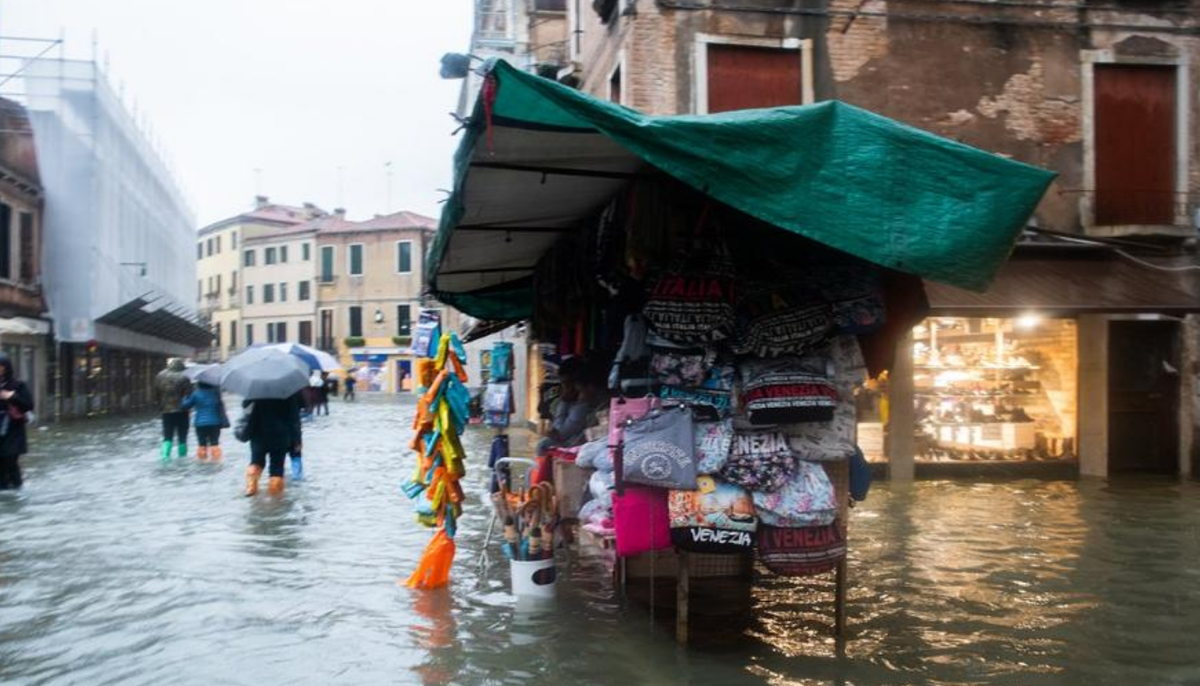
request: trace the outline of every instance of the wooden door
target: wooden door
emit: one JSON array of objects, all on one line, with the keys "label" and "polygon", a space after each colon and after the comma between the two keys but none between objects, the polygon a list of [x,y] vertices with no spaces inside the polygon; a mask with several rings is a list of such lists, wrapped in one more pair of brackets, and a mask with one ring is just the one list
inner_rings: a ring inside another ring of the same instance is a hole
[{"label": "wooden door", "polygon": [[299,322],[298,342],[303,345],[312,345],[312,330],[313,326],[311,321],[303,320]]},{"label": "wooden door", "polygon": [[709,44],[707,55],[708,112],[712,113],[733,110],[801,104],[803,95],[801,55],[799,50],[716,44]]},{"label": "wooden door", "polygon": [[1170,66],[1122,65],[1096,65],[1094,70],[1095,154],[1095,221],[1097,225],[1147,224],[1169,225],[1174,223],[1176,150],[1175,126],[1176,106],[1176,69]]},{"label": "wooden door", "polygon": [[1109,327],[1108,393],[1109,397],[1109,472],[1139,472],[1179,473],[1179,396],[1180,388],[1178,340],[1178,325],[1173,322],[1151,321],[1113,321]]}]

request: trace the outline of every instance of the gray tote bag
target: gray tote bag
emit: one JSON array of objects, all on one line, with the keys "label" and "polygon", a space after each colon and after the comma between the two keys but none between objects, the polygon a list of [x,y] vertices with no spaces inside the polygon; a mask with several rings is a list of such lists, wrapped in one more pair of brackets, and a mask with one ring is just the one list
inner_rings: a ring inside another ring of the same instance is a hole
[{"label": "gray tote bag", "polygon": [[697,490],[695,454],[694,430],[691,412],[686,406],[675,406],[654,411],[642,418],[629,420],[624,431],[623,479],[627,482],[668,489],[683,490]]}]

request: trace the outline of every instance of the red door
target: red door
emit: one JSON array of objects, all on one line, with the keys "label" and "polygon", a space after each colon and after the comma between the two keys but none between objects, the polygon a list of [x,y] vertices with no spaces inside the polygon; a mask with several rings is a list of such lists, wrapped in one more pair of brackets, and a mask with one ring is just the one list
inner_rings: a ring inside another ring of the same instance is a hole
[{"label": "red door", "polygon": [[1146,224],[1170,225],[1174,223],[1176,150],[1175,130],[1176,94],[1176,70],[1169,66],[1118,65],[1096,65],[1094,74],[1096,179],[1095,220],[1097,225]]},{"label": "red door", "polygon": [[796,50],[713,44],[708,45],[707,61],[708,112],[712,113],[733,110],[802,104],[802,77],[800,52]]}]

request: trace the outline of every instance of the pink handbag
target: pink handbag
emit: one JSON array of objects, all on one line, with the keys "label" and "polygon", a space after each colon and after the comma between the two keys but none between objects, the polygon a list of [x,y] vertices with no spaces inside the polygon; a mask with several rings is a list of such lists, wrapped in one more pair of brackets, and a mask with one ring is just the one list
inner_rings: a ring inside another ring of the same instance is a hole
[{"label": "pink handbag", "polygon": [[625,422],[629,419],[637,419],[643,417],[653,409],[659,407],[660,402],[657,397],[647,396],[635,398],[614,398],[610,400],[608,446],[613,450],[620,445],[623,439]]},{"label": "pink handbag", "polygon": [[618,555],[622,557],[634,556],[644,552],[672,547],[669,521],[668,492],[664,489],[627,485],[623,494],[614,494],[613,509],[616,549]]}]

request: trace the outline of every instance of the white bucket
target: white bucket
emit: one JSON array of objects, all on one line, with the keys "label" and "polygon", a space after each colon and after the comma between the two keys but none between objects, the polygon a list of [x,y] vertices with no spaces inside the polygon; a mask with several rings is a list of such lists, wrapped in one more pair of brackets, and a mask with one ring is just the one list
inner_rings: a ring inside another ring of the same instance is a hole
[{"label": "white bucket", "polygon": [[512,595],[536,598],[553,598],[556,594],[557,571],[555,567],[555,561],[553,557],[541,560],[527,561],[510,560]]}]

